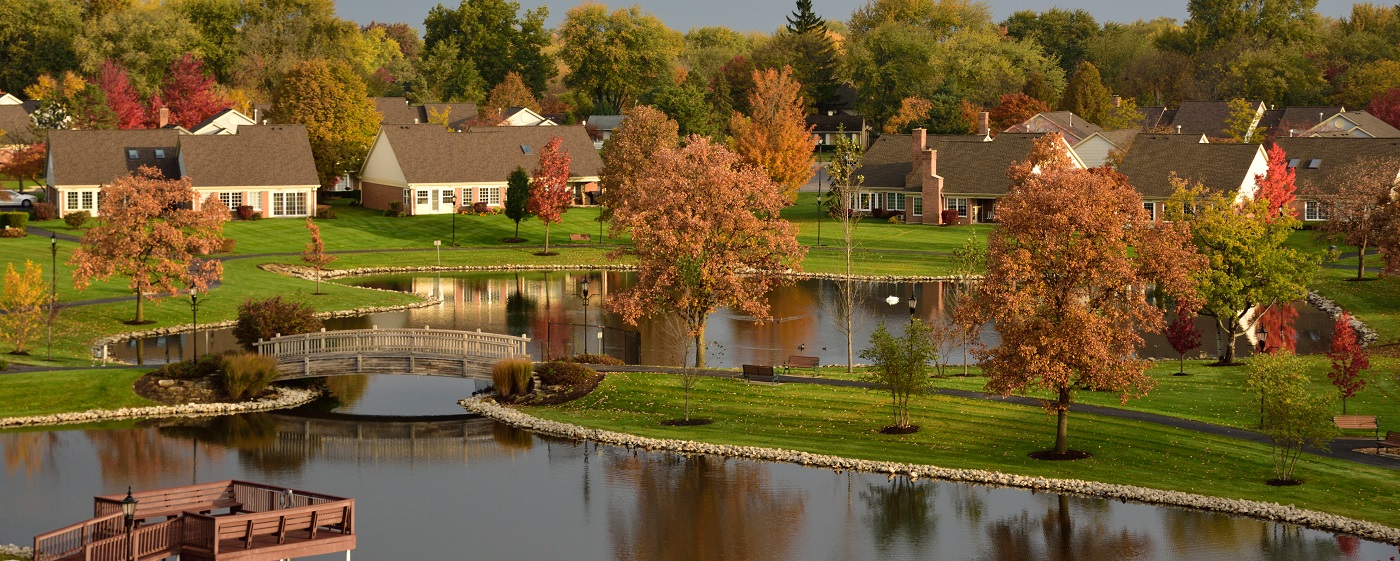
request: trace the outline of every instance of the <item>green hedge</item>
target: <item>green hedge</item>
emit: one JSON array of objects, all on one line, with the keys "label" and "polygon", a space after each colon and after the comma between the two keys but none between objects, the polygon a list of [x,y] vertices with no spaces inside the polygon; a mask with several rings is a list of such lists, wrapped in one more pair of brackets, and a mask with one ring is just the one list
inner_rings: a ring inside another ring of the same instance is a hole
[{"label": "green hedge", "polygon": [[7,227],[22,229],[26,227],[30,215],[26,212],[0,212],[0,229]]}]

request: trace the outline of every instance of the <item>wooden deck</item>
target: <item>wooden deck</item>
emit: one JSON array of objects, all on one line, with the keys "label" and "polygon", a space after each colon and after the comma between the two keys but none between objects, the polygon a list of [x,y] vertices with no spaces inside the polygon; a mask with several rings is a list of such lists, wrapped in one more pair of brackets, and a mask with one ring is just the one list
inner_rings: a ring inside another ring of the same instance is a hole
[{"label": "wooden deck", "polygon": [[375,329],[330,331],[274,337],[254,344],[260,354],[276,358],[281,375],[276,379],[281,380],[366,373],[423,375],[480,378],[489,379],[491,366],[501,359],[525,356],[529,337],[465,331],[422,329]]},{"label": "wooden deck", "polygon": [[229,560],[268,561],[354,550],[356,543],[354,528],[354,500],[242,481],[229,480],[196,485],[131,493],[137,502],[135,529],[128,533],[120,506],[125,494],[94,497],[95,518],[35,537],[33,561],[121,561],[133,558],[144,561],[179,555],[182,560],[217,561]]}]

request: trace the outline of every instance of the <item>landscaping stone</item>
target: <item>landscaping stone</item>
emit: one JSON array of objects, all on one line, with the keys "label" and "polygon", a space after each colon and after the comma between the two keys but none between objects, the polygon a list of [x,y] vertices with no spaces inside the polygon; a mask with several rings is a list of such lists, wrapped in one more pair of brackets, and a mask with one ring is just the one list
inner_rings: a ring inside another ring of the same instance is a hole
[{"label": "landscaping stone", "polygon": [[100,410],[33,416],[0,418],[0,429],[18,427],[73,424],[122,419],[184,417],[188,418],[229,415],[249,412],[282,409],[299,406],[309,402],[321,395],[320,389],[278,388],[275,397],[255,401],[239,403],[202,403]]},{"label": "landscaping stone", "polygon": [[1400,530],[1375,523],[1269,502],[1220,498],[1182,492],[1077,480],[1015,475],[986,470],[941,468],[937,466],[861,460],[772,448],[713,444],[671,439],[655,439],[544,420],[478,396],[458,401],[466,410],[511,426],[543,434],[577,440],[588,440],[607,445],[650,450],[665,450],[688,454],[702,454],[791,463],[840,471],[849,470],[886,474],[890,477],[928,478],[990,486],[1012,487],[1057,493],[1161,505],[1176,506],[1231,514],[1297,525],[1324,531],[1353,535],[1369,540],[1400,545]]},{"label": "landscaping stone", "polygon": [[[1343,314],[1344,309],[1333,301],[1314,291],[1309,291],[1306,300],[1309,304],[1329,314],[1334,320]],[[1363,345],[1368,345],[1377,341],[1379,337],[1375,330],[1353,316],[1350,321],[1351,326],[1360,336]]]},{"label": "landscaping stone", "polygon": [[32,549],[28,547],[22,547],[15,545],[10,545],[0,544],[0,555],[7,555],[24,559],[32,559]]}]

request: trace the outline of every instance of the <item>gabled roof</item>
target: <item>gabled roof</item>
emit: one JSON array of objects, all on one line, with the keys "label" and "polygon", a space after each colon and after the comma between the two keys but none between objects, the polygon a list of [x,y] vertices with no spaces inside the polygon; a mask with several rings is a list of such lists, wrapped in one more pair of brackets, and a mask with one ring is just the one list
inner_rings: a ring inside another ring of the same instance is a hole
[{"label": "gabled roof", "polygon": [[30,115],[21,104],[0,104],[0,133],[0,145],[29,143],[34,141],[29,126],[31,122]]},{"label": "gabled roof", "polygon": [[1191,181],[1198,181],[1211,189],[1236,190],[1248,179],[1249,171],[1262,148],[1254,144],[1216,144],[1202,143],[1200,135],[1190,134],[1174,135],[1142,134],[1136,137],[1118,169],[1145,198],[1167,198],[1176,190],[1170,180],[1173,175]]},{"label": "gabled roof", "polygon": [[591,115],[587,118],[586,123],[602,131],[612,131],[617,129],[625,118],[625,115]]},{"label": "gabled roof", "polygon": [[1344,173],[1351,165],[1368,160],[1391,159],[1397,167],[1393,172],[1400,176],[1400,139],[1395,138],[1315,137],[1295,137],[1291,138],[1278,138],[1274,141],[1285,153],[1296,174],[1295,184],[1300,195],[1314,195],[1335,194],[1346,178]]},{"label": "gabled roof", "polygon": [[[1226,122],[1231,113],[1228,101],[1182,101],[1169,125],[1174,129],[1181,127],[1178,132],[1182,134],[1204,134],[1212,138],[1219,138],[1229,136],[1226,132]],[[1260,111],[1265,105],[1259,101],[1249,101],[1256,111]]]},{"label": "gabled roof", "polygon": [[433,116],[447,111],[448,125],[455,129],[463,126],[478,115],[478,109],[475,103],[431,103],[420,105],[411,105],[405,97],[371,97],[377,109],[383,116],[382,125],[399,125],[428,124]]},{"label": "gabled roof", "polygon": [[1077,147],[1087,142],[1092,138],[1097,137],[1101,138],[1119,149],[1129,146],[1134,138],[1142,132],[1135,129],[1122,129],[1124,130],[1106,131],[1099,131],[1092,134],[1085,138],[1075,145]]},{"label": "gabled roof", "polygon": [[233,135],[183,135],[179,137],[180,159],[184,174],[190,177],[193,187],[317,186],[319,182],[305,127],[301,125],[244,125]]},{"label": "gabled roof", "polygon": [[1009,133],[1040,133],[1059,132],[1066,135],[1071,143],[1076,143],[1103,129],[1097,125],[1091,123],[1069,111],[1057,111],[1053,112],[1038,113],[1025,121],[1007,128],[1004,132]]},{"label": "gabled roof", "polygon": [[[117,178],[128,175],[142,166],[154,166],[169,178],[180,177],[178,158],[179,132],[171,129],[149,130],[54,130],[49,132],[48,157],[51,163],[53,185],[105,185]],[[156,150],[163,151],[165,158],[157,158]],[[131,150],[136,152],[137,158],[128,157]]]},{"label": "gabled roof", "polygon": [[0,106],[9,105],[21,105],[24,101],[8,92],[0,92]]},{"label": "gabled roof", "polygon": [[502,116],[504,123],[516,119],[522,120],[528,123],[526,126],[549,126],[557,124],[536,112],[526,107],[509,107],[504,110]]},{"label": "gabled roof", "polygon": [[[881,188],[903,188],[907,186],[909,175],[913,172],[912,153],[913,142],[910,134],[882,134],[873,143],[866,152],[861,165],[852,175],[863,177],[863,186]],[[931,147],[943,142],[985,142],[987,138],[979,135],[927,135],[926,144]]]},{"label": "gabled roof", "polygon": [[[1027,133],[1003,133],[990,142],[943,141],[936,144],[930,143],[930,147],[937,150],[937,175],[944,179],[943,190],[944,194],[957,194],[1003,196],[1007,193],[1011,184],[1007,171],[1012,165],[1027,160],[1034,142],[1045,134]],[[1065,145],[1067,155],[1077,159],[1067,145]]]},{"label": "gabled roof", "polygon": [[[189,131],[193,134],[233,134],[237,132],[239,127],[256,124],[253,119],[232,108],[228,108],[210,116]],[[232,123],[233,127],[225,127],[219,124],[220,120]]]},{"label": "gabled roof", "polygon": [[[1318,125],[1299,136],[1348,136],[1362,138],[1400,138],[1400,131],[1386,122],[1363,110],[1343,112],[1329,117],[1325,122]],[[1338,126],[1338,120],[1344,120],[1349,124]]]},{"label": "gabled roof", "polygon": [[1300,132],[1313,128],[1327,118],[1335,115],[1344,111],[1344,107],[1338,106],[1291,106],[1283,109],[1266,111],[1264,119],[1260,121],[1259,126],[1269,130],[1278,129],[1278,136],[1287,136],[1290,129]]},{"label": "gabled roof", "polygon": [[865,117],[860,115],[851,115],[840,114],[836,115],[808,115],[805,122],[807,126],[812,128],[813,133],[832,133],[842,130],[846,132],[859,132],[865,129]]},{"label": "gabled roof", "polygon": [[381,128],[381,136],[376,142],[388,141],[407,182],[411,184],[462,183],[502,183],[517,166],[530,171],[538,165],[540,150],[555,137],[563,139],[562,147],[571,156],[571,178],[595,178],[603,166],[592,141],[582,126],[520,127],[474,127],[455,133],[440,127],[426,127],[406,125],[390,125]]}]

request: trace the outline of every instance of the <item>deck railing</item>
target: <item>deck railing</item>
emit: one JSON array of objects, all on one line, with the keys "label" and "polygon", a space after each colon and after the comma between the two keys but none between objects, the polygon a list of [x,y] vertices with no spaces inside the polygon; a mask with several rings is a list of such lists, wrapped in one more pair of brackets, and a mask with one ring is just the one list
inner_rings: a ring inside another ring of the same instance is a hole
[{"label": "deck railing", "polygon": [[491,359],[509,358],[526,355],[526,346],[530,339],[524,335],[514,336],[473,331],[401,328],[324,331],[294,335],[280,335],[268,340],[260,340],[254,344],[260,354],[278,359],[295,358],[321,354],[348,354],[378,352],[397,352],[413,354],[452,356],[456,357],[473,356]]},{"label": "deck railing", "polygon": [[113,514],[99,517],[40,535],[35,538],[34,553],[34,561],[53,561],[81,551],[95,543],[120,534],[124,539],[124,516],[120,512]]}]

